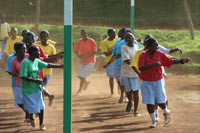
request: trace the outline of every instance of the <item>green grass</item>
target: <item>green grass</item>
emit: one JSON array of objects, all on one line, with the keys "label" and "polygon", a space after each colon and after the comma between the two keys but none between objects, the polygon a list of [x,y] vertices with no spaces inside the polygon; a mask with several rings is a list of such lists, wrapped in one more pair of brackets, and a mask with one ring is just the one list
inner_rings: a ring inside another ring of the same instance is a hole
[{"label": "green grass", "polygon": [[[182,65],[175,65],[171,68],[166,70],[177,74],[199,74],[200,72],[200,58],[199,60],[200,54],[200,40],[199,35],[200,37],[200,31],[195,31],[196,38],[195,40],[191,40],[190,33],[188,30],[157,30],[159,29],[151,30],[137,30],[136,28],[135,33],[135,38],[137,39],[141,38],[143,40],[146,34],[152,34],[158,40],[159,44],[166,47],[167,48],[180,48],[183,50],[183,54],[181,56],[178,52],[171,55],[178,58],[181,58],[188,57],[192,59],[192,62],[188,64]],[[87,29],[89,37],[93,38],[96,42],[98,46],[100,44],[98,43],[102,40],[102,36],[107,33],[107,29],[111,27],[101,26],[88,26],[78,25],[74,25],[73,28],[73,42],[76,42],[80,37],[80,30],[83,29]],[[120,29],[116,27],[116,32]]]},{"label": "green grass", "polygon": [[[199,74],[200,72],[200,58],[199,60],[200,54],[200,40],[199,35],[200,37],[200,31],[195,31],[196,39],[192,41],[190,35],[189,31],[185,30],[156,30],[158,29],[152,30],[137,30],[136,28],[135,33],[135,38],[137,39],[141,37],[142,41],[146,34],[151,34],[156,37],[159,42],[159,44],[164,46],[168,48],[174,48],[178,47],[182,49],[184,54],[180,55],[179,53],[172,54],[172,56],[179,58],[188,57],[192,59],[192,62],[188,64],[182,65],[175,65],[170,69],[166,71],[168,71],[179,74]],[[87,29],[89,37],[93,38],[96,42],[98,46],[100,44],[98,43],[102,40],[102,36],[107,33],[107,29],[112,27],[100,26],[89,26],[77,25],[73,25],[73,42],[75,43],[81,37],[80,34],[80,30],[83,29]],[[59,42],[63,42],[64,38],[64,27],[61,25],[44,25],[44,24],[39,26],[39,29],[45,29],[49,31],[51,40],[53,40]],[[30,24],[23,25],[19,24],[11,24],[11,26],[16,27],[19,29],[19,33],[21,36],[21,31],[24,29],[30,29],[34,26]],[[62,50],[62,47],[60,47],[56,50],[58,51]],[[116,27],[116,32],[120,29]]]},{"label": "green grass", "polygon": [[[44,29],[49,31],[50,35],[50,39],[57,42],[63,42],[64,40],[64,27],[61,25],[54,25],[40,24],[39,26],[39,30],[40,30]],[[22,30],[25,29],[29,29],[31,30],[34,25],[32,24],[22,24],[24,25],[18,24],[11,24],[12,27],[17,27],[19,32],[19,35],[21,35]]]}]

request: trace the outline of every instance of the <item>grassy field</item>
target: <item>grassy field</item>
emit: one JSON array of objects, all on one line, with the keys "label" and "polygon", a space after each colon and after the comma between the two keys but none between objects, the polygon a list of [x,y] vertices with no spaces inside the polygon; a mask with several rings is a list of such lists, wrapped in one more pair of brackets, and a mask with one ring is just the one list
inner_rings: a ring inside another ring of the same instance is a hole
[{"label": "grassy field", "polygon": [[[192,41],[190,35],[189,31],[185,30],[161,30],[157,29],[151,30],[137,30],[136,28],[135,33],[135,38],[137,39],[141,38],[143,40],[146,34],[152,34],[158,40],[159,44],[166,47],[167,48],[175,48],[177,47],[182,49],[183,50],[183,54],[181,56],[178,52],[171,55],[178,58],[188,57],[192,59],[192,62],[188,64],[184,65],[175,65],[170,69],[166,71],[169,71],[174,72],[178,74],[180,73],[185,74],[199,74],[200,72],[200,62],[199,58],[200,54],[200,31],[195,31],[196,39]],[[89,37],[94,38],[97,44],[97,46],[102,39],[102,36],[107,33],[107,29],[112,27],[94,26],[88,26],[74,25],[73,28],[73,41],[76,42],[80,37],[80,30],[83,29],[87,29]],[[120,30],[116,27],[116,31]]]},{"label": "grassy field", "polygon": [[[171,67],[173,68],[168,71],[172,71],[178,73],[186,73],[199,74],[200,72],[200,62],[199,58],[200,54],[200,40],[199,35],[200,37],[200,31],[195,31],[196,38],[195,40],[191,40],[189,31],[185,30],[157,30],[159,29],[151,30],[137,30],[136,28],[135,33],[135,38],[137,39],[141,38],[143,40],[145,35],[147,34],[151,34],[156,37],[160,44],[168,48],[173,48],[178,47],[182,49],[184,54],[180,55],[179,53],[172,54],[172,56],[180,58],[184,57],[188,57],[192,58],[193,61],[191,63],[184,65],[178,65]],[[102,36],[107,33],[107,29],[112,27],[100,26],[89,26],[77,25],[73,25],[73,40],[74,44],[80,37],[80,30],[83,29],[87,29],[89,37],[94,38],[97,44],[98,45],[100,44],[98,43],[102,40]],[[53,40],[59,42],[63,42],[64,38],[64,27],[61,25],[41,25],[40,24],[39,29],[45,29],[49,31],[51,40]],[[19,33],[21,36],[21,31],[24,29],[30,29],[34,26],[30,24],[25,25],[17,24],[11,24],[11,26],[16,27],[19,29]],[[60,48],[59,46],[58,50],[59,52],[62,48],[63,47]],[[116,32],[120,29],[116,27]]]}]

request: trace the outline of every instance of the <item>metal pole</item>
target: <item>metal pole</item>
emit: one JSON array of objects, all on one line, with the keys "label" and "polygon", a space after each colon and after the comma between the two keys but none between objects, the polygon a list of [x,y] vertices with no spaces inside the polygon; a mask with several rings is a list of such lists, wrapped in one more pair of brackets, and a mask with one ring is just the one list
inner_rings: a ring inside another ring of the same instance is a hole
[{"label": "metal pole", "polygon": [[130,19],[130,23],[132,32],[134,33],[134,18],[135,14],[134,16],[135,12],[134,10],[135,6],[134,8],[135,4],[135,0],[131,0],[131,8],[130,13],[131,11],[130,16],[131,14]]},{"label": "metal pole", "polygon": [[64,0],[64,53],[65,51],[64,58],[64,90],[63,115],[64,116],[63,121],[63,133],[71,133],[71,129],[72,105],[72,0]]}]

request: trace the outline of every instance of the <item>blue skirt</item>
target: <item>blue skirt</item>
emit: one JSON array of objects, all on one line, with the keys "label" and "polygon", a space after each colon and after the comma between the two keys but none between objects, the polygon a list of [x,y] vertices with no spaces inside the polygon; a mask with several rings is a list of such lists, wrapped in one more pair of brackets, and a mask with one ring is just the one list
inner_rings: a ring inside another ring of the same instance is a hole
[{"label": "blue skirt", "polygon": [[36,92],[32,94],[28,95],[24,95],[24,108],[27,112],[31,114],[34,113],[40,113],[40,110],[44,110],[45,107],[42,95],[42,93],[43,92],[40,91]]},{"label": "blue skirt", "polygon": [[14,106],[18,107],[19,104],[24,104],[23,98],[23,94],[21,88],[17,87],[14,87],[13,90],[15,102],[14,101]]},{"label": "blue skirt", "polygon": [[111,63],[106,69],[107,76],[109,77],[113,77],[114,79],[115,75],[115,64]]},{"label": "blue skirt", "polygon": [[136,91],[140,89],[141,87],[140,83],[138,78],[123,77],[122,78],[122,82],[125,86],[126,90],[126,92],[130,92],[132,89],[132,91]]},{"label": "blue skirt", "polygon": [[143,81],[142,79],[141,88],[142,100],[143,104],[153,104],[154,106],[155,102],[159,104],[160,103],[165,103],[167,99],[166,92],[165,93],[165,88],[164,77],[163,79],[156,81]]}]

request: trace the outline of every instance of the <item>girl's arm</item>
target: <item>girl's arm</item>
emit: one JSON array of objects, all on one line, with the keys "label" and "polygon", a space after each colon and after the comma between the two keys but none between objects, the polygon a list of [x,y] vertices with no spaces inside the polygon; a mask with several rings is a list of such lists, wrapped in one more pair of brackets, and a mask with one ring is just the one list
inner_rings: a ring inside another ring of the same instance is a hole
[{"label": "girl's arm", "polygon": [[140,73],[139,72],[135,66],[132,66],[132,69],[137,73],[138,77],[140,77]]},{"label": "girl's arm", "polygon": [[47,69],[48,68],[64,68],[64,65],[62,64],[58,64],[48,63]]},{"label": "girl's arm", "polygon": [[109,62],[104,65],[103,64],[103,68],[105,68],[111,64],[114,60],[116,56],[114,54],[109,61]]},{"label": "girl's arm", "polygon": [[129,65],[131,64],[130,60],[128,59],[129,60],[124,60],[125,63]]},{"label": "girl's arm", "polygon": [[161,63],[159,62],[155,62],[155,63],[147,65],[145,65],[139,68],[140,71],[143,71],[148,69],[152,67],[161,65]]},{"label": "girl's arm", "polygon": [[22,79],[29,82],[33,82],[37,84],[42,84],[44,82],[40,79],[34,79],[27,77],[21,77],[21,79]]},{"label": "girl's arm", "polygon": [[108,56],[112,54],[112,51],[108,52],[104,52],[105,55]]},{"label": "girl's arm", "polygon": [[96,54],[98,53],[96,52],[92,52],[82,57],[83,59],[87,59],[87,58]]},{"label": "girl's arm", "polygon": [[173,64],[182,64],[187,63],[192,60],[189,58],[182,59],[178,59],[174,58],[173,60]]}]

